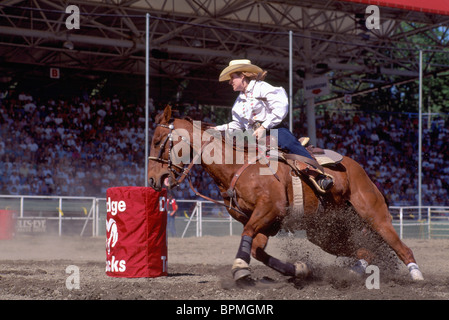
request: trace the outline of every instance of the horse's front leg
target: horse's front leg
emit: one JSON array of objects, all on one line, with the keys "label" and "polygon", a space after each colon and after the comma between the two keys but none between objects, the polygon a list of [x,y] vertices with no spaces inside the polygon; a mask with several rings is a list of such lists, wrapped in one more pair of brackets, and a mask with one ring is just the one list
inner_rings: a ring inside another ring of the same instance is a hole
[{"label": "horse's front leg", "polygon": [[276,215],[271,214],[273,205],[267,195],[261,195],[258,200],[256,205],[248,221],[245,223],[239,247],[232,268],[233,279],[237,281],[237,280],[248,277],[251,273],[249,267],[251,256],[251,252],[253,243],[253,239],[259,232],[268,228],[276,218]]},{"label": "horse's front leg", "polygon": [[304,262],[297,262],[294,264],[282,261],[268,254],[265,250],[266,245],[268,241],[268,237],[262,233],[258,233],[253,240],[251,237],[244,235],[242,237],[238,252],[232,268],[233,277],[235,281],[249,277],[251,273],[249,266],[251,256],[260,261],[269,267],[277,271],[286,276],[301,278],[305,277],[310,274],[310,269]]},{"label": "horse's front leg", "polygon": [[290,264],[292,263],[283,262],[278,259],[273,257],[265,252],[265,249],[268,239],[264,232],[270,230],[277,219],[279,215],[283,215],[277,211],[282,206],[277,206],[269,201],[259,201],[249,220],[245,225],[237,254],[232,267],[232,272],[234,280],[238,280],[250,276],[251,272],[249,267],[251,256],[252,256],[266,265],[283,274],[289,276],[299,277],[304,276],[310,272],[305,263]]},{"label": "horse's front leg", "polygon": [[242,235],[242,236],[238,251],[232,267],[232,271],[233,277],[235,281],[246,278],[251,274],[249,265],[251,257],[251,251],[253,240],[251,236],[246,235]]}]

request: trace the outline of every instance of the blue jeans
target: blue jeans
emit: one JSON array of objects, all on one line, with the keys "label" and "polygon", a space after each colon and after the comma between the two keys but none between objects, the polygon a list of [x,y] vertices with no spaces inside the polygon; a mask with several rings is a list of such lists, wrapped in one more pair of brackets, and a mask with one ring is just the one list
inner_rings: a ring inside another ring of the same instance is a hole
[{"label": "blue jeans", "polygon": [[285,150],[289,151],[289,153],[295,154],[306,157],[312,159],[313,159],[309,152],[301,144],[298,140],[291,132],[288,128],[282,127],[275,129],[272,130],[277,130],[278,134],[278,147]]},{"label": "blue jeans", "polygon": [[175,221],[175,215],[171,216],[170,213],[167,213],[167,230],[172,236],[176,236]]}]

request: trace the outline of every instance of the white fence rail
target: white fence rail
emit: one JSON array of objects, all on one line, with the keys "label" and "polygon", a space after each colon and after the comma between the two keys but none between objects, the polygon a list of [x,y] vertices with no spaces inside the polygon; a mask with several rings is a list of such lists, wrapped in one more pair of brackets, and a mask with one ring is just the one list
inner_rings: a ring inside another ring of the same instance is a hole
[{"label": "white fence rail", "polygon": [[0,210],[2,210],[2,214],[12,214],[16,223],[16,233],[23,233],[36,234],[40,233],[45,234],[49,233],[61,235],[70,235],[77,234],[82,236],[89,234],[93,236],[97,234],[98,230],[98,213],[97,198],[89,197],[28,196],[0,195]]},{"label": "white fence rail", "polygon": [[[15,234],[49,234],[89,236],[100,236],[105,235],[106,212],[106,198],[84,197],[40,196],[0,195],[0,214],[8,213],[15,216]],[[192,236],[201,237],[207,235],[221,236],[228,235],[240,235],[243,228],[241,224],[232,218],[223,207],[208,201],[184,200],[178,200],[179,209],[175,219],[175,232],[174,236],[169,230],[169,236],[186,237]],[[417,238],[424,239],[449,238],[449,207],[413,207],[391,206],[390,210],[394,226],[401,238]]]},{"label": "white fence rail", "polygon": [[393,219],[393,223],[401,239],[406,238],[419,238],[424,239],[449,238],[449,207],[439,206],[431,206],[427,207],[409,206],[399,207],[393,206],[389,208]]}]

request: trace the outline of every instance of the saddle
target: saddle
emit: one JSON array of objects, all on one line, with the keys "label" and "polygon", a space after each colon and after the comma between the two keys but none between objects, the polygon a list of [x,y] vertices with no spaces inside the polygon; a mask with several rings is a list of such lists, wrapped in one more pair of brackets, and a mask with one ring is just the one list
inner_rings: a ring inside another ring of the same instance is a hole
[{"label": "saddle", "polygon": [[[275,158],[288,164],[296,174],[292,180],[294,192],[294,208],[299,208],[300,211],[303,211],[302,188],[299,177],[305,174],[300,171],[306,169],[310,165],[318,170],[324,175],[328,176],[333,179],[333,177],[324,172],[323,166],[337,165],[343,158],[343,156],[331,150],[318,148],[307,143],[311,140],[307,137],[303,137],[297,140],[307,149],[314,159],[308,158],[293,154],[288,154],[279,149],[270,146],[271,137],[267,137],[266,149],[262,152],[269,158]],[[260,158],[258,157],[252,159],[242,166],[235,174],[232,179],[229,188],[220,194],[225,198],[230,200],[230,209],[234,204],[240,213],[242,211],[238,204],[235,191],[235,186],[239,178],[246,169],[251,165],[256,163]],[[309,180],[313,183],[316,189],[322,194],[326,193],[317,183],[313,178],[309,176]],[[234,143],[233,148],[241,152],[247,151],[247,149],[245,148],[238,150]],[[279,178],[275,172],[273,174],[279,181]],[[271,169],[268,162],[266,165]]]},{"label": "saddle", "polygon": [[268,135],[266,137],[265,146],[262,146],[254,142],[245,141],[242,146],[238,144],[232,139],[230,139],[231,142],[226,141],[233,149],[239,152],[248,152],[248,150],[259,150],[259,154],[265,154],[274,158],[278,157],[281,160],[295,164],[290,160],[295,160],[300,162],[304,162],[317,167],[322,170],[322,166],[333,165],[338,164],[343,158],[343,156],[334,151],[326,149],[322,149],[309,144],[310,138],[308,137],[302,137],[298,140],[314,158],[316,162],[311,162],[309,158],[298,156],[300,155],[289,154],[279,148],[272,147],[271,145],[275,138]]},{"label": "saddle", "polygon": [[318,176],[329,179],[334,180],[332,176],[324,171],[324,166],[329,166],[336,165],[342,161],[343,156],[331,150],[326,149],[322,149],[312,145],[309,145],[310,138],[306,137],[301,137],[299,141],[306,149],[309,152],[313,159],[312,159],[294,154],[280,153],[277,156],[289,165],[298,176],[306,176],[308,179],[320,193],[325,194],[326,192],[315,179]]},{"label": "saddle", "polygon": [[321,166],[334,165],[338,164],[342,161],[343,157],[342,155],[332,150],[326,149],[322,149],[312,145],[309,145],[310,138],[308,137],[303,137],[297,140],[299,140],[299,141],[309,152],[317,161]]}]

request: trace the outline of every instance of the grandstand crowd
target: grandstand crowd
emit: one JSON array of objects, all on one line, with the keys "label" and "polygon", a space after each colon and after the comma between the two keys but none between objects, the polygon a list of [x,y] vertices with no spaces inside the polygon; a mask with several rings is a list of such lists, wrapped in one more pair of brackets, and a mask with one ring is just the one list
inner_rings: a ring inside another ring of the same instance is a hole
[{"label": "grandstand crowd", "polygon": [[[144,108],[117,96],[91,98],[84,96],[67,99],[41,99],[25,93],[4,92],[0,97],[0,194],[13,195],[44,195],[105,197],[107,188],[114,186],[144,185],[145,129]],[[418,171],[418,118],[405,114],[320,112],[317,116],[317,146],[333,150],[352,157],[362,165],[368,174],[388,198],[390,205],[417,205]],[[449,205],[449,127],[442,118],[432,119],[429,126],[425,123],[423,134],[423,205]],[[212,180],[198,165],[192,177],[196,189],[209,197],[220,199],[218,190]],[[197,198],[186,182],[174,191],[176,199],[193,199]],[[294,132],[297,137],[306,134],[305,121],[295,118]],[[150,121],[150,137],[155,129]],[[157,107],[150,117],[155,117]]]}]

